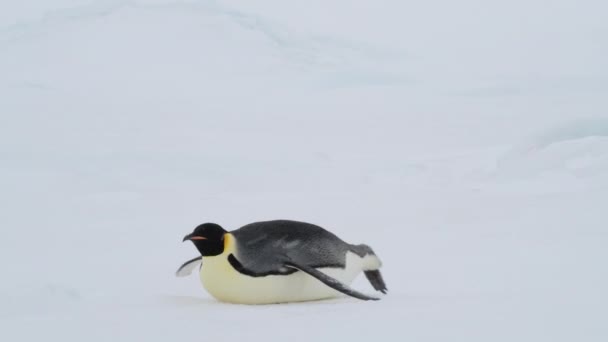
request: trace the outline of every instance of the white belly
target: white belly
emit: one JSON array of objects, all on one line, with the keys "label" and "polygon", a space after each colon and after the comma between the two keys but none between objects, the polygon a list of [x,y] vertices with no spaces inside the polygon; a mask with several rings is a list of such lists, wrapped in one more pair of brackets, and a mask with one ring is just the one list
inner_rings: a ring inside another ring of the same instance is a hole
[{"label": "white belly", "polygon": [[[203,258],[203,263],[200,273],[202,284],[209,293],[219,300],[227,302],[245,304],[264,304],[290,302],[307,301],[330,298],[342,295],[341,293],[325,285],[315,278],[303,272],[299,271],[286,275],[272,275],[261,277],[251,277],[240,273],[231,266],[227,259],[229,252],[216,256]],[[363,269],[368,257],[362,258],[353,253],[347,252],[345,269],[337,268],[322,268],[318,270],[349,286]]]}]

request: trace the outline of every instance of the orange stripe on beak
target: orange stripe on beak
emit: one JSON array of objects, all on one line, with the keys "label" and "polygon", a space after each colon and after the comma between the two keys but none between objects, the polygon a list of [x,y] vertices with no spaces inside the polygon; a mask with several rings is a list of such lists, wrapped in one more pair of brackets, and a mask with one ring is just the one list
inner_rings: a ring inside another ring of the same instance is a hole
[{"label": "orange stripe on beak", "polygon": [[189,239],[191,240],[204,240],[208,239],[206,237],[198,236],[194,236]]}]

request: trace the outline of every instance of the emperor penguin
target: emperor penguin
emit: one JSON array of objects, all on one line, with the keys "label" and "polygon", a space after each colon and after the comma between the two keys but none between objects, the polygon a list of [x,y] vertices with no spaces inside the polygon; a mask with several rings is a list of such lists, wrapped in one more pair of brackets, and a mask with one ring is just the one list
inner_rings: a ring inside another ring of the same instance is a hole
[{"label": "emperor penguin", "polygon": [[230,232],[215,223],[205,223],[196,227],[193,232],[184,237],[182,241],[191,241],[202,255],[185,262],[175,273],[179,277],[188,276],[199,264],[201,284],[212,296],[221,301],[240,304],[267,304],[318,300],[336,297],[343,294],[363,300],[376,300],[380,298],[358,292],[349,286],[362,271],[374,289],[385,294],[387,289],[379,269],[381,265],[381,261],[369,246],[363,244],[355,245],[348,244],[332,233],[316,225],[302,222],[286,220],[275,220],[248,224]]}]

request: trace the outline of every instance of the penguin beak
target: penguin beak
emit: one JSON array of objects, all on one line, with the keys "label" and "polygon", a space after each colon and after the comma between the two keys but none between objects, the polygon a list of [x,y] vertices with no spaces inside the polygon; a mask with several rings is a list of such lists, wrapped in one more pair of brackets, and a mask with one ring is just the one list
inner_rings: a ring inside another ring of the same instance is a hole
[{"label": "penguin beak", "polygon": [[206,237],[200,236],[195,236],[192,234],[188,234],[183,238],[182,242],[184,242],[188,240],[194,241],[197,240],[206,240]]}]

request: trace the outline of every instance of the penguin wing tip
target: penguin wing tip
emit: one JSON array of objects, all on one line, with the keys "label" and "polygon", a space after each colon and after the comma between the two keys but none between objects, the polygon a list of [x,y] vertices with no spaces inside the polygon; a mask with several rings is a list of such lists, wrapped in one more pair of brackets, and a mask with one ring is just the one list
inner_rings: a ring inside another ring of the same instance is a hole
[{"label": "penguin wing tip", "polygon": [[180,266],[175,273],[176,278],[177,277],[185,277],[190,275],[196,267],[198,265],[202,265],[202,257],[196,257],[192,259],[187,261]]}]

